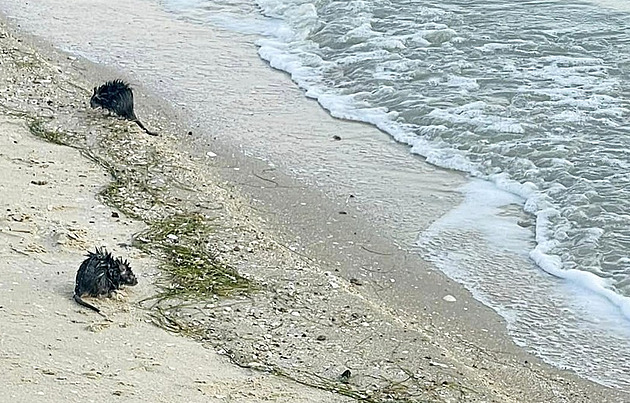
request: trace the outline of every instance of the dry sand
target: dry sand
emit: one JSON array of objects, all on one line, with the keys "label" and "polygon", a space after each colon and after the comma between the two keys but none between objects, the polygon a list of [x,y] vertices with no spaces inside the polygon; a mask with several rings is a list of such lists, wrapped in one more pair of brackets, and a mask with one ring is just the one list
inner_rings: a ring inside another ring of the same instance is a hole
[{"label": "dry sand", "polygon": [[[337,205],[326,201],[324,196],[278,173],[269,179],[253,175],[265,165],[236,155],[219,155],[211,162],[180,152],[182,128],[159,116],[174,116],[168,108],[153,110],[145,124],[160,128],[161,138],[147,138],[133,125],[86,111],[87,87],[99,77],[93,70],[80,71],[64,55],[47,49],[43,58],[25,37],[19,42],[3,27],[0,33],[3,93],[0,98],[2,145],[2,222],[0,310],[4,325],[0,338],[3,401],[113,400],[118,396],[134,401],[343,401],[343,397],[264,374],[271,371],[328,389],[345,388],[378,401],[406,394],[419,401],[572,402],[630,402],[628,396],[550,368],[513,345],[498,317],[472,299],[463,289],[383,237],[350,205],[342,216]],[[71,148],[52,145],[32,138],[25,126],[34,116],[44,120],[47,129],[116,167],[115,173],[132,179],[113,200],[146,223],[183,212],[198,211],[217,222],[208,246],[224,261],[232,264],[260,284],[262,290],[246,298],[205,300],[171,310],[176,318],[203,331],[196,336],[240,365],[261,369],[257,373],[237,367],[196,342],[168,333],[150,323],[149,308],[138,302],[154,293],[153,282],[160,279],[156,260],[128,247],[131,236],[146,225],[139,220],[112,217],[112,210],[96,201],[96,192],[108,183],[109,175]],[[87,248],[102,244],[130,259],[142,282],[121,301],[96,301],[108,313],[111,323],[81,308],[70,299],[75,270]],[[337,376],[348,367],[353,373],[349,385],[338,383]],[[321,246],[329,234],[347,248]],[[250,187],[266,194],[264,207],[254,199]],[[284,220],[289,216],[300,217],[301,226],[293,225],[289,231]],[[159,192],[165,203],[149,203],[151,192]],[[412,292],[420,299],[413,301],[399,297]],[[447,294],[455,296],[456,304],[443,299]],[[305,209],[304,199],[317,208]]]}]

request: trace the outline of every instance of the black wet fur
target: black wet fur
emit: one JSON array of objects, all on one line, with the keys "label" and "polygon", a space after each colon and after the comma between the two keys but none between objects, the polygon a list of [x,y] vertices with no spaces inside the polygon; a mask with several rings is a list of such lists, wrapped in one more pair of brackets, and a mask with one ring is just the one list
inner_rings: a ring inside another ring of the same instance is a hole
[{"label": "black wet fur", "polygon": [[104,295],[110,296],[114,291],[120,289],[123,285],[135,286],[137,283],[137,279],[131,269],[130,265],[127,260],[123,261],[120,257],[114,259],[111,254],[104,248],[96,248],[94,253],[88,252],[87,258],[82,262],[76,276],[74,296],[74,300],[81,305],[100,313],[98,308],[80,299],[84,295],[88,295],[94,297]]},{"label": "black wet fur", "polygon": [[94,87],[93,94],[90,100],[90,106],[93,108],[101,107],[114,113],[124,118],[134,122],[149,135],[157,136],[157,134],[148,130],[140,121],[136,116],[134,110],[133,92],[131,87],[124,81],[117,79],[118,80],[108,81],[104,84],[98,87]]}]

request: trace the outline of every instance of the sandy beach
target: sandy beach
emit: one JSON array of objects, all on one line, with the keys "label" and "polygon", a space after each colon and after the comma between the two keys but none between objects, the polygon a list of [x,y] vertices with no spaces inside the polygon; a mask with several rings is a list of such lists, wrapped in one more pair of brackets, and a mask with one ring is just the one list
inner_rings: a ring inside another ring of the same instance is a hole
[{"label": "sandy beach", "polygon": [[[143,311],[131,303],[151,293],[151,279],[156,276],[155,261],[140,252],[118,246],[129,241],[130,234],[141,229],[141,223],[124,217],[112,217],[112,209],[96,201],[96,193],[106,182],[107,174],[99,167],[85,159],[76,151],[33,138],[24,120],[5,116],[0,121],[2,182],[1,257],[0,313],[3,325],[0,359],[3,374],[0,400],[7,402],[84,401],[103,402],[118,398],[130,401],[164,402],[183,401],[344,401],[341,397],[304,387],[261,373],[240,369],[201,344],[163,331],[154,326]],[[110,320],[105,320],[94,313],[78,307],[71,299],[74,275],[87,249],[93,249],[93,245],[105,245],[131,259],[141,284],[129,292],[129,297],[121,300],[102,300],[95,302],[108,314]]]},{"label": "sandy beach", "polygon": [[[347,401],[528,402],[630,402],[630,396],[548,366],[513,344],[500,317],[473,299],[468,292],[392,241],[354,203],[332,198],[262,161],[240,154],[237,147],[190,135],[190,119],[140,86],[136,93],[144,123],[161,134],[156,138],[146,136],[134,124],[88,109],[91,86],[117,73],[65,54],[3,22],[0,26],[0,149],[1,187],[0,244],[0,315],[4,329],[0,334],[1,401],[10,401],[196,401],[268,401],[309,402]],[[137,287],[126,289],[120,298],[94,300],[109,317],[108,321],[71,301],[75,273],[87,250],[102,245],[130,260],[141,281]],[[199,266],[205,258],[234,269],[253,287],[245,293],[221,287],[219,294],[192,294],[180,289],[168,270],[173,251],[182,246],[194,251]],[[316,114],[332,130],[360,132],[370,130],[364,125],[333,120],[321,111]],[[223,108],[216,132],[231,131],[220,123],[239,120],[237,111]],[[167,289],[178,291],[163,298],[151,299]],[[346,370],[352,371],[348,381],[338,377]],[[194,219],[196,227],[188,232],[188,222]]]}]

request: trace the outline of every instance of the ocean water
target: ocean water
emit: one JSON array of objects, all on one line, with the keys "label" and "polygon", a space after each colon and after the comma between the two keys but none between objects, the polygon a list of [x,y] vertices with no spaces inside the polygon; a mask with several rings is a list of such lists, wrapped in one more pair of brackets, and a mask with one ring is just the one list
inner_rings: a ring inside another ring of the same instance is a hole
[{"label": "ocean water", "polygon": [[[220,28],[255,37],[258,54],[273,67],[287,72],[309,97],[314,98],[335,117],[371,123],[399,142],[408,145],[409,158],[420,155],[433,165],[468,173],[473,180],[460,189],[464,202],[426,228],[410,228],[418,241],[411,247],[451,277],[468,287],[476,297],[505,317],[514,340],[554,365],[569,368],[593,380],[617,387],[630,387],[630,210],[630,139],[627,135],[630,57],[630,12],[624,4],[609,0],[596,2],[483,0],[426,2],[397,0],[344,1],[266,0],[137,0],[133,3],[159,4],[173,19],[197,26],[195,33]],[[92,1],[77,1],[70,12],[60,0],[42,0],[35,3],[1,0],[2,10],[32,31],[77,54],[130,72],[177,104],[189,107],[193,115],[215,117],[220,99],[209,101],[203,82],[213,76],[204,70],[204,58],[221,56],[204,54],[203,43],[187,31],[148,35],[130,42],[132,24],[147,30],[152,24],[130,10],[123,15],[100,9],[100,24],[90,24]]]},{"label": "ocean water", "polygon": [[[181,18],[261,36],[257,42],[259,55],[274,67],[290,74],[292,79],[335,117],[373,124],[435,165],[468,173],[478,179],[460,190],[467,196],[463,205],[418,234],[417,250],[452,277],[466,285],[481,300],[505,316],[516,342],[532,349],[549,361],[610,385],[630,387],[627,342],[630,330],[630,127],[628,123],[630,99],[630,14],[623,3],[603,2],[477,0],[428,2],[401,0],[340,1],[279,0],[235,1],[163,0],[164,7]],[[524,218],[514,221],[511,209],[527,213]],[[533,263],[537,271],[521,269]]]},{"label": "ocean water", "polygon": [[[630,134],[627,120],[630,102],[630,36],[625,28],[630,22],[630,15],[590,4],[564,1],[511,2],[507,1],[451,1],[431,3],[404,1],[320,1],[258,0],[255,8],[252,3],[166,0],[174,11],[190,12],[186,16],[224,24],[231,28],[261,33],[259,54],[274,67],[289,72],[292,78],[336,117],[373,123],[437,166],[466,171],[524,199],[524,210],[536,217],[536,243],[529,255],[542,269],[555,276],[574,281],[607,297],[630,320],[630,215]],[[238,11],[257,22],[239,20]]]}]

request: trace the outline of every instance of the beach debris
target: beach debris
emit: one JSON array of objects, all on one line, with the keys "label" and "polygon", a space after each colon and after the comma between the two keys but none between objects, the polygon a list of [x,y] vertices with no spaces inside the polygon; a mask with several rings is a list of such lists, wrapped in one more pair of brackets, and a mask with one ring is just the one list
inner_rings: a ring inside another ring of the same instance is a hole
[{"label": "beach debris", "polygon": [[98,87],[94,87],[93,94],[90,100],[90,106],[93,108],[101,107],[135,123],[149,135],[157,136],[158,134],[150,131],[142,124],[135,114],[134,109],[133,92],[131,87],[123,80],[117,79],[118,80],[108,81],[104,84]]},{"label": "beach debris", "polygon": [[350,370],[348,369],[346,369],[339,377],[339,381],[345,384],[349,383],[349,382],[351,375],[352,375]]},{"label": "beach debris", "polygon": [[125,285],[134,286],[137,284],[137,279],[131,269],[130,265],[127,260],[123,261],[121,257],[114,259],[111,254],[103,247],[99,248],[97,247],[94,253],[88,252],[87,259],[84,260],[77,273],[75,284],[74,300],[81,305],[91,309],[102,315],[100,309],[80,299],[83,295],[87,295],[95,297],[105,295],[111,297],[112,293]]},{"label": "beach debris", "polygon": [[[18,213],[12,213],[7,216],[13,221],[18,222],[22,222],[30,219],[30,216],[24,214]],[[7,210],[10,211],[10,209]]]},{"label": "beach debris", "polygon": [[114,211],[114,212],[111,213],[111,217],[114,218],[119,218],[119,213]]},{"label": "beach debris", "polygon": [[324,341],[326,340],[326,336],[324,335],[318,335],[316,339],[318,341]]},{"label": "beach debris", "polygon": [[349,280],[352,285],[359,286],[363,285],[363,284],[359,279],[355,278],[352,278]]},{"label": "beach debris", "polygon": [[340,141],[341,139],[342,138],[338,135],[334,135],[332,136],[333,140]]},{"label": "beach debris", "polygon": [[443,299],[444,301],[451,302],[456,302],[456,298],[453,296],[449,294],[449,295],[444,296]]},{"label": "beach debris", "polygon": [[32,226],[27,223],[22,222],[18,221],[19,222],[13,222],[9,223],[8,228],[9,232],[26,233],[30,233],[34,232]]},{"label": "beach debris", "polygon": [[81,238],[76,234],[74,232],[68,231],[66,234],[67,237],[72,239],[74,240],[78,240]]},{"label": "beach debris", "polygon": [[48,183],[47,181],[39,180],[33,180],[29,183],[36,185],[43,186],[41,185],[46,185]]},{"label": "beach debris", "polygon": [[86,326],[86,330],[91,331],[89,332],[97,333],[101,331],[110,327],[109,323],[93,323]]},{"label": "beach debris", "polygon": [[443,363],[442,363],[435,361],[430,361],[429,364],[429,366],[433,366],[443,368],[449,368],[449,366]]}]

